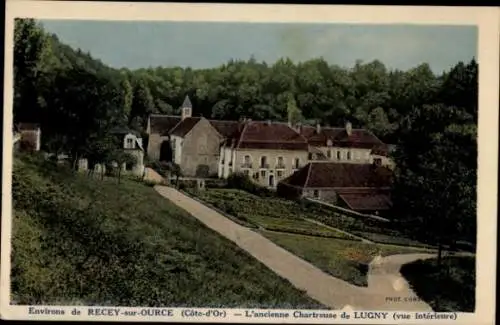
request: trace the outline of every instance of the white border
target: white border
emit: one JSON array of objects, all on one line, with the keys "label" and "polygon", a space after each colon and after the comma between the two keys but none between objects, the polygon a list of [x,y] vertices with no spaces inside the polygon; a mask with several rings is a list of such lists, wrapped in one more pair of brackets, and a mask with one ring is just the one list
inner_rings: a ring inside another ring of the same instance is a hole
[{"label": "white border", "polygon": [[[489,324],[493,323],[495,308],[497,193],[499,86],[498,74],[499,68],[499,11],[497,7],[421,7],[373,6],[277,5],[214,4],[119,3],[76,2],[62,1],[8,1],[6,5],[4,99],[4,128],[2,201],[1,278],[0,310],[4,319],[35,319],[28,315],[26,306],[9,306],[9,289],[11,212],[12,132],[12,118],[13,94],[12,88],[13,64],[13,18],[18,17],[27,17],[43,19],[128,20],[213,21],[254,22],[322,22],[334,23],[409,24],[478,25],[479,98],[478,177],[478,222],[477,265],[476,312],[472,314],[458,314],[458,320],[454,322],[431,320],[432,323]],[[195,317],[181,317],[182,309],[174,308],[175,317],[150,318],[104,317],[81,316],[78,320],[209,322],[312,323],[358,323],[367,321],[352,318],[348,321],[319,319],[274,319],[270,318],[254,319],[232,316],[230,309],[224,309],[227,313],[227,318]],[[50,317],[36,316],[37,319],[75,320],[74,315],[65,317]],[[368,321],[373,324],[397,322],[391,318]],[[422,319],[409,321],[396,321],[400,324],[422,323]],[[87,307],[80,307],[85,314]],[[63,307],[69,311],[74,307]],[[140,308],[126,308],[133,311]]]}]

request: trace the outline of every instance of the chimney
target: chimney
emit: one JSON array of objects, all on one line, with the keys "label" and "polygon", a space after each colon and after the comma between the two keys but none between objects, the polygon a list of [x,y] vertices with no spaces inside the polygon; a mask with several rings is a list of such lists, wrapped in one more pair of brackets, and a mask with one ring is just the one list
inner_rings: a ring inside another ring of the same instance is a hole
[{"label": "chimney", "polygon": [[318,122],[316,125],[316,131],[318,134],[321,133],[321,126]]},{"label": "chimney", "polygon": [[347,123],[346,121],[345,127],[347,135],[350,136],[352,133],[352,124],[348,121]]}]

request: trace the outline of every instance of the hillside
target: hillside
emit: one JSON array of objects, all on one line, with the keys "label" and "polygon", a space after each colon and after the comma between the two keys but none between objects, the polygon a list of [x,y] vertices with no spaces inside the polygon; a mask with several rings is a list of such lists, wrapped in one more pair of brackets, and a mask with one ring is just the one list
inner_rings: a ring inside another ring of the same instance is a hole
[{"label": "hillside", "polygon": [[15,158],[13,181],[12,286],[12,300],[18,304],[64,304],[140,306],[175,306],[291,308],[323,308],[231,243],[204,226],[191,216],[160,196],[150,187],[132,180],[127,180],[118,185],[115,179],[98,180],[75,174],[63,166],[57,166],[38,157],[22,156]]}]

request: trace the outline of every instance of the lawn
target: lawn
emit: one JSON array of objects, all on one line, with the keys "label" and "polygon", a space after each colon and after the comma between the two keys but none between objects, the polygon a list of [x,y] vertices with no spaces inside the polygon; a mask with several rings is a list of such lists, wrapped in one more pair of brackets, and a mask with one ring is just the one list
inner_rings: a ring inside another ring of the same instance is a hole
[{"label": "lawn", "polygon": [[441,275],[439,275],[437,264],[437,259],[418,261],[405,265],[401,269],[401,273],[408,281],[415,292],[437,312],[474,312],[475,308],[475,302],[476,270],[474,257],[444,257],[442,261]]},{"label": "lawn", "polygon": [[367,280],[368,265],[376,255],[384,256],[397,254],[421,252],[421,250],[411,248],[365,243],[357,241],[317,237],[261,231],[264,236],[296,255],[308,261],[324,271],[334,276],[359,286],[367,286]]},{"label": "lawn", "polygon": [[334,229],[311,222],[304,219],[309,216],[303,213],[295,202],[274,197],[270,198],[261,197],[236,189],[208,189],[208,190],[197,192],[188,190],[188,193],[197,197],[203,201],[232,216],[247,225],[257,228],[276,231],[324,237],[351,239],[356,240],[353,236],[347,235]]},{"label": "lawn", "polygon": [[101,181],[74,174],[65,168],[57,168],[50,163],[27,156],[15,159],[13,178],[13,215],[11,287],[12,301],[17,304],[64,304],[146,306],[175,306],[263,308],[325,308],[279,277],[234,244],[201,224],[197,220],[156,193],[153,188],[137,182],[124,179],[120,185],[114,177]]}]

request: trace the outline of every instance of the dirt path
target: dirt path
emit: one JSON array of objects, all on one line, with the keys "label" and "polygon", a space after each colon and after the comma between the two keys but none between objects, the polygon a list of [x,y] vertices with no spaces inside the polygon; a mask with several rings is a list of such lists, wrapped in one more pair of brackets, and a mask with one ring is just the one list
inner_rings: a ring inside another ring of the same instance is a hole
[{"label": "dirt path", "polygon": [[[306,291],[309,296],[327,306],[337,309],[347,307],[356,310],[405,310],[432,311],[428,305],[419,301],[415,302],[407,300],[417,298],[399,272],[401,265],[423,258],[429,258],[435,256],[430,254],[409,254],[375,258],[370,265],[368,276],[368,288],[358,287],[347,282],[331,276],[309,263],[294,255],[257,233],[232,221],[197,201],[172,188],[163,186],[154,186],[160,194],[188,212],[207,226],[232,241],[280,276],[286,279],[299,289]],[[387,298],[395,298],[400,296],[401,302],[389,302]]]}]

